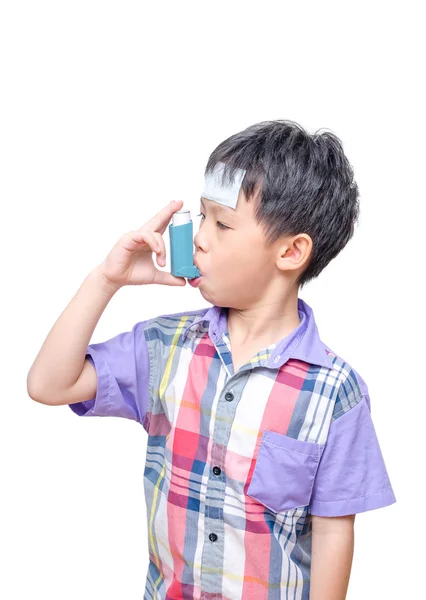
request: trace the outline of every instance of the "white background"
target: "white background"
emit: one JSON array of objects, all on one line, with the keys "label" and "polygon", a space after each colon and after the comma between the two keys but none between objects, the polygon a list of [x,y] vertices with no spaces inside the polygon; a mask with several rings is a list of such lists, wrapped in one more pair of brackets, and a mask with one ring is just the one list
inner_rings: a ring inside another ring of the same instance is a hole
[{"label": "white background", "polygon": [[[90,270],[100,263],[123,232],[140,227],[171,199],[182,199],[196,216],[207,156],[223,139],[256,122],[268,119],[293,119],[312,132],[325,127],[340,136],[360,187],[361,219],[354,236],[340,255],[300,295],[313,308],[322,340],[342,356],[363,376],[369,386],[373,419],[398,503],[356,516],[355,549],[348,600],[419,598],[424,587],[424,507],[423,500],[425,395],[424,252],[425,163],[424,26],[420,18],[420,2],[348,2],[344,3],[228,2],[26,1],[2,1],[0,12],[0,156],[2,300],[1,323],[2,416],[1,421],[1,561],[0,596],[6,600],[41,597],[45,600],[141,599],[148,565],[146,515],[142,485],[147,435],[137,422],[114,418],[78,418],[67,406],[49,407],[32,401],[27,394],[26,375],[45,337]],[[109,304],[94,333],[92,342],[104,341],[142,320],[161,314],[208,306],[197,289],[156,286],[122,288]]]}]

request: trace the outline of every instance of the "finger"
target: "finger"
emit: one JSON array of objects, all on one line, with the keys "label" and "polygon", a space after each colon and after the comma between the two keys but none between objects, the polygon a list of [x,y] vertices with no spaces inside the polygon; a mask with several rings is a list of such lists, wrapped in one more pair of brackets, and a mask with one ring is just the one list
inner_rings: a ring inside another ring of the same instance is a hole
[{"label": "finger", "polygon": [[150,230],[159,232],[163,234],[174,213],[181,209],[184,203],[180,200],[171,202],[155,215],[144,227],[148,226]]},{"label": "finger", "polygon": [[161,234],[157,232],[153,232],[154,237],[160,249],[157,253],[157,263],[161,266],[165,266],[166,262],[166,250],[164,240]]},{"label": "finger", "polygon": [[159,247],[153,232],[146,230],[139,230],[135,231],[132,231],[124,235],[122,243],[123,247],[129,251],[133,252],[141,249],[144,244],[148,245],[153,252],[161,251],[161,248]]},{"label": "finger", "polygon": [[172,286],[185,286],[186,282],[185,278],[176,277],[167,271],[163,271],[157,270],[155,276],[153,283],[156,284]]}]

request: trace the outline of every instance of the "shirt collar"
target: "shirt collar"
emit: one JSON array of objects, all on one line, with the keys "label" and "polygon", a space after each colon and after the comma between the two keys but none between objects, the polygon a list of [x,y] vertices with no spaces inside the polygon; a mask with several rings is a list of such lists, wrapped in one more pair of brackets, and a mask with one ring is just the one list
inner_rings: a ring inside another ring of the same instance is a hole
[{"label": "shirt collar", "polygon": [[[319,334],[311,307],[302,299],[298,297],[298,310],[301,323],[290,334],[279,341],[273,349],[265,366],[277,369],[287,362],[289,358],[299,359],[305,362],[333,369],[333,361],[326,351],[329,350],[321,340]],[[185,337],[190,329],[202,322],[207,321],[209,329],[209,337],[216,343],[227,329],[227,311],[220,307],[213,304],[204,314],[182,329],[182,335]]]}]

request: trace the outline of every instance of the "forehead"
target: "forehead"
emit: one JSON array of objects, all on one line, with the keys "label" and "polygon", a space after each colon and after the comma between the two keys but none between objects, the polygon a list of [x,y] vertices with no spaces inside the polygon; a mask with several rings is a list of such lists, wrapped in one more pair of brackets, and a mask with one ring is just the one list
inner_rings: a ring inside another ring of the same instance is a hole
[{"label": "forehead", "polygon": [[200,203],[206,208],[216,211],[220,211],[230,216],[234,215],[237,211],[238,207],[238,202],[237,204],[237,208],[235,209],[220,203],[214,200],[208,199],[202,196],[200,198]]},{"label": "forehead", "polygon": [[222,209],[230,211],[235,212],[235,209],[234,209],[214,200],[209,199],[201,195],[200,200],[200,201],[202,205],[210,208]]},{"label": "forehead", "polygon": [[225,182],[226,164],[220,161],[205,175],[204,188],[201,195],[203,199],[208,199],[233,210],[237,209],[237,203],[242,184],[246,171],[239,168],[233,169],[233,176],[232,181]]}]

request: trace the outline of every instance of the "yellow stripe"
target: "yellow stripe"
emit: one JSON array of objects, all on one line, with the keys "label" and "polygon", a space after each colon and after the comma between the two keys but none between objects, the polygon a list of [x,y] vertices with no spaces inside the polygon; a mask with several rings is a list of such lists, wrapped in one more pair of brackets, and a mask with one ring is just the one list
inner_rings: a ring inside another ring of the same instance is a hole
[{"label": "yellow stripe", "polygon": [[[153,500],[149,523],[149,535],[152,552],[155,558],[155,563],[160,574],[154,585],[154,600],[157,596],[157,586],[162,577],[161,572],[159,556],[155,552],[155,548],[153,532],[153,521],[158,498],[160,485],[159,485],[164,477],[165,467],[163,466],[158,480],[154,490]],[[167,387],[171,371],[173,359],[177,346],[177,342],[180,336],[183,327],[189,316],[183,316],[181,319],[173,337],[169,356],[160,385],[160,398],[161,395]],[[170,434],[170,432],[166,437],[166,441]],[[168,548],[168,549],[170,553],[170,548]]]}]

